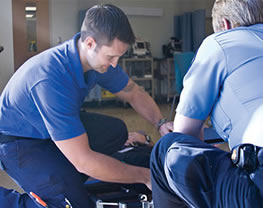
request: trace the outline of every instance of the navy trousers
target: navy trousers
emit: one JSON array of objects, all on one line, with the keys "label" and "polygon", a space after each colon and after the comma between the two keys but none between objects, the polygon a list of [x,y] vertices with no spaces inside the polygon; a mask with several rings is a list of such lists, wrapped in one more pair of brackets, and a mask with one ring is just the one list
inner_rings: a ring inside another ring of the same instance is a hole
[{"label": "navy trousers", "polygon": [[[91,197],[84,186],[84,182],[89,177],[78,172],[75,168],[64,156],[59,150],[51,139],[44,140],[19,138],[17,140],[0,142],[0,167],[10,176],[16,181],[18,185],[25,190],[26,194],[20,194],[14,191],[0,188],[0,208],[31,208],[42,207],[39,203],[32,199],[28,193],[33,192],[43,199],[47,203],[49,208],[65,208],[67,199],[74,208],[89,208],[94,207]],[[91,113],[81,113],[81,119],[88,133],[90,146],[94,150],[109,155],[111,155],[123,146],[128,137],[126,125],[119,119],[107,116]]]},{"label": "navy trousers", "polygon": [[231,154],[201,141],[197,138],[187,135],[176,133],[170,133],[160,139],[158,143],[155,145],[151,155],[151,166],[152,194],[155,208],[193,207],[194,208],[252,208],[263,207],[263,149],[260,150],[258,154],[259,167],[253,172],[249,174],[244,170],[233,165],[231,158]]}]

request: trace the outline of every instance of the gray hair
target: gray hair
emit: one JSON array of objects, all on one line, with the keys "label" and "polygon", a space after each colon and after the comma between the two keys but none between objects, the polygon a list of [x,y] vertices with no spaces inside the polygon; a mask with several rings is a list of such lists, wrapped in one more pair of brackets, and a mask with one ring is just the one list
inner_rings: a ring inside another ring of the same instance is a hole
[{"label": "gray hair", "polygon": [[215,0],[215,2],[212,10],[213,26],[214,31],[217,32],[222,30],[222,21],[223,19],[227,19],[231,24],[232,28],[233,28],[241,26],[247,26],[263,22],[263,0]]}]

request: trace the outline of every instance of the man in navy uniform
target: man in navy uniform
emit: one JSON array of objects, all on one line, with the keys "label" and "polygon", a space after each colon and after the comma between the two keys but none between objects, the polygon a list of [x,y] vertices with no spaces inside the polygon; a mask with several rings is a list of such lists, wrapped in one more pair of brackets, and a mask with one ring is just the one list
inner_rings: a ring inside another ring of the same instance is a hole
[{"label": "man in navy uniform", "polygon": [[41,198],[48,207],[64,207],[70,203],[74,208],[81,208],[92,207],[89,195],[83,184],[88,176],[105,181],[123,183],[142,183],[151,188],[149,169],[126,164],[115,159],[110,156],[124,145],[128,137],[127,129],[124,123],[118,119],[96,114],[80,112],[85,97],[95,84],[99,84],[130,104],[140,114],[157,128],[162,136],[172,129],[172,123],[166,123],[159,109],[151,97],[128,77],[126,73],[117,64],[119,59],[134,42],[135,38],[127,17],[119,8],[113,5],[97,5],[87,11],[80,33],[75,35],[72,39],[60,45],[45,51],[25,62],[13,76],[8,83],[1,95],[0,104],[0,159],[1,167],[28,193],[33,192],[34,194],[19,194],[0,187],[0,195],[1,207],[41,207],[40,200],[33,200],[29,197],[36,199],[35,194]]},{"label": "man in navy uniform", "polygon": [[[174,121],[174,133],[167,134],[156,144],[152,153],[151,164],[152,186],[154,204],[155,208],[185,207],[202,208],[226,208],[263,207],[263,130],[262,126],[263,120],[263,90],[262,86],[263,80],[263,0],[216,0],[214,4],[212,14],[214,33],[205,39],[201,45],[184,80],[184,86]],[[232,154],[219,149],[202,141],[203,135],[202,126],[209,115],[213,125],[220,137],[229,143]]]}]

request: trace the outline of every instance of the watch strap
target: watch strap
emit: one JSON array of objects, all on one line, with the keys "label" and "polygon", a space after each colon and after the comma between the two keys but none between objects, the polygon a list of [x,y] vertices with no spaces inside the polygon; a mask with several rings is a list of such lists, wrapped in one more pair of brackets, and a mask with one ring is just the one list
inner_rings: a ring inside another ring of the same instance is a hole
[{"label": "watch strap", "polygon": [[160,127],[165,123],[167,122],[167,119],[165,118],[162,119],[161,118],[157,124],[157,129],[159,132]]},{"label": "watch strap", "polygon": [[149,135],[145,135],[145,140],[146,138],[145,144],[147,145],[151,143],[151,141],[152,141],[150,136]]}]

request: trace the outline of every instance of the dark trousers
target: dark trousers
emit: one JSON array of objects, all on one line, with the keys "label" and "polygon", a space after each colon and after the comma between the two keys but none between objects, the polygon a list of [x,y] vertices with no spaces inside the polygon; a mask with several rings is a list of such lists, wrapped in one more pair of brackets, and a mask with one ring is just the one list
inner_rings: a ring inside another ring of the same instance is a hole
[{"label": "dark trousers", "polygon": [[238,208],[263,207],[263,155],[263,151],[258,153],[258,160],[261,161],[259,166],[256,170],[249,174],[241,168],[237,168],[232,162],[230,153],[221,150],[211,145],[207,144],[192,136],[176,133],[170,133],[160,139],[153,149],[151,156],[151,164],[152,194],[155,208],[193,207],[196,208]]},{"label": "dark trousers", "polygon": [[[32,192],[36,193],[47,203],[49,208],[64,208],[66,204],[65,198],[69,200],[73,208],[91,208],[93,203],[91,201],[90,195],[84,187],[84,183],[88,177],[78,172],[75,168],[64,156],[50,139],[46,140],[28,139],[18,138],[17,140],[0,142],[0,167],[20,185],[27,193]],[[123,146],[128,137],[126,125],[119,119],[107,116],[91,113],[83,113],[81,115],[81,119],[88,134],[90,146],[94,150],[109,155],[111,155]],[[29,208],[42,207],[30,198],[29,194],[23,194],[0,188],[0,200],[1,208]],[[8,138],[4,139],[2,140],[8,140]]]}]

